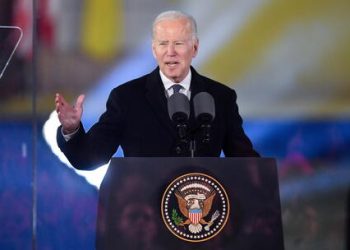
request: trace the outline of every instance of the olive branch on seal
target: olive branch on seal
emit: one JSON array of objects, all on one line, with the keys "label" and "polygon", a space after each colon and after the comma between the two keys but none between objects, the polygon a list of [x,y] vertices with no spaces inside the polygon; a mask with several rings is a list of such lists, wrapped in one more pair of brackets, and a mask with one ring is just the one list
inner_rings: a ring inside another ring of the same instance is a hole
[{"label": "olive branch on seal", "polygon": [[179,216],[177,211],[175,210],[177,209],[173,209],[172,212],[172,219],[176,226],[180,226],[178,225],[183,222],[183,218],[180,216]]}]

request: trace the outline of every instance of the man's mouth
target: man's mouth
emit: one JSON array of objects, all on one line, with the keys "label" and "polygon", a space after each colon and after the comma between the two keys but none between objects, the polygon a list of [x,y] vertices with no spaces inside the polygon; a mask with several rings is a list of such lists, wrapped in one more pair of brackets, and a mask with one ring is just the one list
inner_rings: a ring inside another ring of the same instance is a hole
[{"label": "man's mouth", "polygon": [[176,62],[166,62],[165,64],[169,67],[174,67],[178,65],[180,63]]}]

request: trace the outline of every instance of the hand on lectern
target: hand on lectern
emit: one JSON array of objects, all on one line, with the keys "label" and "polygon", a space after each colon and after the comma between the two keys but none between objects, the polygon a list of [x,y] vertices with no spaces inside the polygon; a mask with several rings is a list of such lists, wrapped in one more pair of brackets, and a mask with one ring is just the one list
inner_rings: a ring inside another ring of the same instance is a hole
[{"label": "hand on lectern", "polygon": [[56,111],[58,115],[58,118],[62,126],[64,134],[68,134],[72,133],[77,130],[80,124],[81,119],[83,110],[83,104],[85,96],[84,95],[80,95],[73,106],[68,103],[64,98],[63,96],[58,93],[57,93],[55,97],[55,101]]}]

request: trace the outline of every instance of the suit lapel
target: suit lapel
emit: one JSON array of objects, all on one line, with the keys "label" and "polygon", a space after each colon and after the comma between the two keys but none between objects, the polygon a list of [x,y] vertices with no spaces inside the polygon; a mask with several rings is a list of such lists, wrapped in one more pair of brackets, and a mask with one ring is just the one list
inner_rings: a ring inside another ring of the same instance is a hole
[{"label": "suit lapel", "polygon": [[201,92],[208,92],[208,88],[207,83],[201,75],[197,73],[197,71],[192,67],[191,66],[191,71],[192,75],[191,84],[190,89],[191,87],[191,101],[195,95]]},{"label": "suit lapel", "polygon": [[154,113],[157,118],[170,133],[176,138],[176,131],[171,120],[170,119],[167,108],[167,99],[165,95],[165,90],[160,77],[159,72],[158,66],[154,71],[150,73],[146,83],[146,98],[151,106]]},{"label": "suit lapel", "polygon": [[208,92],[208,87],[206,82],[201,75],[200,76],[192,66],[191,69],[192,76],[191,83],[191,90],[190,109],[191,107],[190,119],[189,123],[191,128],[195,128],[197,126],[196,124],[194,110],[193,99],[195,96],[197,94],[201,92]]}]

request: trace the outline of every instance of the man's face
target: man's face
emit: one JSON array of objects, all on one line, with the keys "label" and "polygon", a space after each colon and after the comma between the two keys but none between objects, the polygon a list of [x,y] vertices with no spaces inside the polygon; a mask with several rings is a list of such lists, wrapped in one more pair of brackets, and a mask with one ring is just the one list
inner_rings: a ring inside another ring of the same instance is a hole
[{"label": "man's face", "polygon": [[189,21],[186,19],[176,19],[174,20],[164,20],[160,21],[155,25],[152,46],[153,54],[163,74],[175,82],[181,82],[185,78],[189,71],[192,59],[196,56],[198,49],[198,40],[192,37],[192,34]]}]

